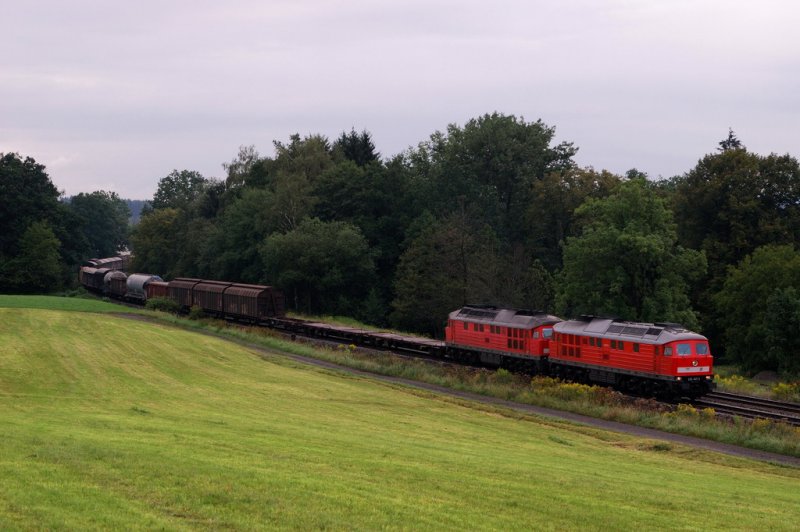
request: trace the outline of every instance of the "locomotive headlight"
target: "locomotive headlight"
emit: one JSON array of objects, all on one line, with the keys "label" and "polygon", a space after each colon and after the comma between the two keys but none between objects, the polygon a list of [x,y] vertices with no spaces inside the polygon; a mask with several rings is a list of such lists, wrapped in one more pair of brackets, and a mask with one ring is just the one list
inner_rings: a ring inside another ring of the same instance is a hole
[{"label": "locomotive headlight", "polygon": [[681,381],[682,379],[681,377],[677,377],[676,379],[677,381]]}]

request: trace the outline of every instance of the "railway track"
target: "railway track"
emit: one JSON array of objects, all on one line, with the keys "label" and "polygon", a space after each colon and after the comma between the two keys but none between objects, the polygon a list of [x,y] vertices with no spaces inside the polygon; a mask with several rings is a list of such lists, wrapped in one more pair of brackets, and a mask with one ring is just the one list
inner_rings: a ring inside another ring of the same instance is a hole
[{"label": "railway track", "polygon": [[784,422],[794,426],[800,426],[800,404],[784,402],[744,395],[722,392],[713,392],[691,402],[695,408],[713,408],[717,414],[733,417],[734,416],[751,419],[765,419]]}]

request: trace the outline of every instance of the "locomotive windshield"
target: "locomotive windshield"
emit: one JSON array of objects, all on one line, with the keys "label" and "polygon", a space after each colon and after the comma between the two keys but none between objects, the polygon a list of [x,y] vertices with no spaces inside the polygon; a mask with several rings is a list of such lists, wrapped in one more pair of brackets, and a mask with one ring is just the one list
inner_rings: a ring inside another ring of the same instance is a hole
[{"label": "locomotive windshield", "polygon": [[679,343],[681,344],[677,344],[677,353],[679,356],[683,356],[690,355],[691,353],[691,344],[685,343]]},{"label": "locomotive windshield", "polygon": [[553,333],[553,332],[552,328],[546,328],[542,330],[543,337],[548,339],[552,337]]},{"label": "locomotive windshield", "polygon": [[707,355],[708,353],[708,345],[704,343],[700,343],[696,344],[696,354],[699,355]]}]

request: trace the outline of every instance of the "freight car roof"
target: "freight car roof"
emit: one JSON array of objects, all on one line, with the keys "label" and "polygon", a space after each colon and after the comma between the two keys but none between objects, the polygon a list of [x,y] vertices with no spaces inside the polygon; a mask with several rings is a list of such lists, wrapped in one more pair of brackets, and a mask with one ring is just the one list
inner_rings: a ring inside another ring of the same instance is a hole
[{"label": "freight car roof", "polygon": [[489,306],[466,306],[458,310],[451,312],[449,316],[449,320],[465,321],[499,326],[512,327],[527,329],[532,329],[542,325],[553,324],[561,321],[561,319],[555,316],[549,315],[543,312],[517,309],[506,309]]},{"label": "freight car roof", "polygon": [[553,327],[556,332],[566,334],[575,334],[599,337],[621,338],[644,343],[663,343],[678,340],[707,340],[704,336],[686,329],[681,325],[673,323],[645,323],[624,321],[610,318],[585,317],[581,319],[564,321]]},{"label": "freight car roof", "polygon": [[169,286],[172,288],[185,288],[190,289],[200,282],[204,281],[200,279],[188,278],[176,278],[169,282]]},{"label": "freight car roof", "polygon": [[226,295],[234,295],[250,297],[257,297],[263,293],[271,290],[271,286],[242,284],[232,284],[225,292]]},{"label": "freight car roof", "polygon": [[221,293],[225,291],[229,287],[233,284],[229,283],[217,281],[208,281],[204,280],[193,287],[195,291],[203,291],[213,293]]}]

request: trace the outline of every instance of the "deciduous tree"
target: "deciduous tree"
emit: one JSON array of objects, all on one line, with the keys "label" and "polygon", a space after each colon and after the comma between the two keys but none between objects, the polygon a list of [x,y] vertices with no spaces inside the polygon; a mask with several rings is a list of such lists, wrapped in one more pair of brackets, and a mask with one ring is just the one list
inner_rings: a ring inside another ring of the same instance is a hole
[{"label": "deciduous tree", "polygon": [[107,257],[115,255],[119,250],[127,246],[128,240],[130,211],[125,201],[113,192],[98,191],[90,193],[81,193],[71,198],[69,208],[81,218],[82,224],[81,230],[89,243],[90,254],[94,257]]},{"label": "deciduous tree", "polygon": [[705,273],[705,259],[700,252],[685,249],[677,245],[677,237],[671,212],[644,179],[635,179],[621,184],[606,198],[589,200],[576,211],[583,227],[580,236],[568,238],[564,248],[564,268],[559,278],[558,311],[567,316],[582,314],[615,315],[625,319],[645,321],[676,321],[690,327],[698,327],[697,318],[688,298],[689,283]]},{"label": "deciduous tree", "polygon": [[[788,369],[784,362],[790,358],[784,349],[792,343],[788,336],[797,336],[797,330],[792,327],[795,301],[800,284],[800,253],[791,245],[769,245],[757,249],[741,261],[738,266],[730,269],[722,289],[713,298],[724,332],[724,353],[726,357],[743,365],[746,370],[756,371],[762,369]],[[786,332],[779,332],[782,327]],[[799,356],[795,352],[792,357]]]},{"label": "deciduous tree", "polygon": [[374,266],[367,242],[357,227],[345,222],[323,222],[317,219],[307,219],[296,228],[284,234],[276,233],[267,238],[261,248],[264,271],[263,282],[281,287],[286,293],[291,307],[307,312],[318,313],[339,313],[347,315],[358,315],[360,308],[374,281]]}]

